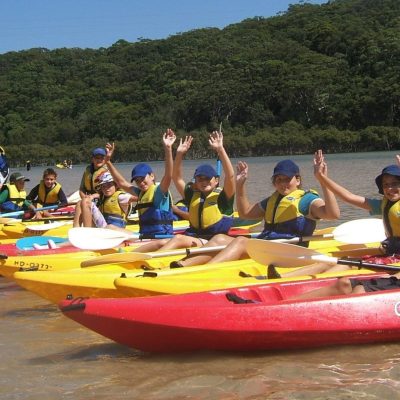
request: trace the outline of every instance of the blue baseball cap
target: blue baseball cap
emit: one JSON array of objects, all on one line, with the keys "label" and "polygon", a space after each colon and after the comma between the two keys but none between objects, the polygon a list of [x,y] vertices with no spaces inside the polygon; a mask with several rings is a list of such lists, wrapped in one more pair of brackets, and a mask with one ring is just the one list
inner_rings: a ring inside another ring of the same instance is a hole
[{"label": "blue baseball cap", "polygon": [[133,182],[136,178],[140,177],[144,177],[148,174],[154,173],[151,167],[148,164],[144,163],[139,163],[132,169],[131,178],[131,182]]},{"label": "blue baseball cap", "polygon": [[378,188],[380,194],[383,194],[383,185],[382,183],[383,175],[390,175],[400,177],[400,166],[396,165],[393,164],[388,166],[383,169],[380,175],[376,177],[375,181]]},{"label": "blue baseball cap", "polygon": [[105,158],[106,154],[106,150],[103,148],[97,148],[92,151],[92,156],[94,157],[98,155],[104,156]]},{"label": "blue baseball cap", "polygon": [[298,166],[292,160],[288,159],[287,160],[283,160],[277,163],[273,171],[273,177],[279,175],[283,175],[288,177],[291,178],[295,176],[299,175],[300,171]]},{"label": "blue baseball cap", "polygon": [[195,179],[198,176],[204,176],[210,179],[218,176],[216,171],[211,165],[207,164],[202,164],[196,168],[194,175]]}]

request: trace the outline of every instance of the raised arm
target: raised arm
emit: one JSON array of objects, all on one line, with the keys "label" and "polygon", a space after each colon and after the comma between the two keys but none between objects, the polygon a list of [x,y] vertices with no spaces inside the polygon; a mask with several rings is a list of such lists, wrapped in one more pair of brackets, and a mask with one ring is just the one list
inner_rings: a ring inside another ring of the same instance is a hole
[{"label": "raised arm", "polygon": [[175,159],[173,165],[173,179],[176,189],[183,198],[184,196],[185,182],[183,178],[182,167],[183,159],[185,155],[189,149],[191,145],[193,140],[193,136],[186,136],[183,140],[181,137],[176,153]]},{"label": "raised arm", "polygon": [[235,176],[234,169],[230,160],[227,154],[223,145],[223,136],[222,132],[215,131],[210,134],[209,143],[211,147],[217,154],[222,164],[224,172],[224,183],[223,188],[227,197],[227,198],[231,198],[235,193]]},{"label": "raised arm", "polygon": [[328,168],[321,150],[318,150],[314,156],[314,175],[320,183],[323,193],[323,199],[325,200],[319,199],[314,201],[311,205],[310,211],[312,216],[319,219],[333,220],[340,218],[340,210],[335,196],[333,192],[326,186],[323,183],[322,177],[327,177],[328,173]]},{"label": "raised arm", "polygon": [[[328,177],[328,175],[323,173],[317,173],[316,177],[321,185],[322,189],[327,189],[342,200],[354,206],[370,211],[371,209],[365,197],[357,195],[351,192]],[[322,162],[325,163],[325,161]]]},{"label": "raised arm", "polygon": [[133,185],[125,179],[122,175],[112,163],[111,158],[114,153],[115,149],[115,144],[113,143],[107,143],[105,147],[107,153],[105,158],[105,162],[108,168],[108,169],[112,176],[117,187],[118,187],[129,193],[133,193],[132,192]]},{"label": "raised arm", "polygon": [[167,193],[172,179],[173,173],[173,163],[172,150],[172,146],[176,139],[176,136],[173,130],[168,128],[166,132],[163,135],[163,143],[165,158],[165,168],[164,175],[160,182],[160,188],[163,193]]},{"label": "raised arm", "polygon": [[245,219],[260,219],[263,217],[264,213],[257,203],[255,204],[250,204],[247,195],[245,185],[248,175],[248,166],[246,162],[239,161],[237,166],[236,185],[236,201],[239,217]]}]

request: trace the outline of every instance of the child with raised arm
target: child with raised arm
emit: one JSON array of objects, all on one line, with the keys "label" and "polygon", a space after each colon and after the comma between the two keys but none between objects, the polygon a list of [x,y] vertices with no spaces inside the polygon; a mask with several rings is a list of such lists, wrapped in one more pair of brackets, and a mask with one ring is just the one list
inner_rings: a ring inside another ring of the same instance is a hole
[{"label": "child with raised arm", "polygon": [[139,247],[136,251],[153,251],[159,249],[164,250],[187,247],[198,247],[203,245],[214,235],[220,233],[227,233],[232,226],[233,220],[233,208],[235,188],[234,171],[230,160],[224,148],[222,132],[213,131],[209,137],[209,144],[219,157],[224,171],[224,183],[223,188],[219,188],[219,178],[216,170],[210,164],[203,164],[197,167],[194,173],[193,181],[186,183],[183,178],[182,167],[184,157],[191,146],[193,138],[188,136],[181,140],[177,150],[174,165],[173,179],[177,190],[188,206],[190,228],[180,235],[176,235],[173,239],[159,240]]},{"label": "child with raised arm", "polygon": [[[117,186],[125,191],[137,197],[137,206],[139,217],[139,221],[140,233],[144,235],[169,234],[173,234],[171,203],[171,196],[169,192],[169,187],[172,180],[173,165],[172,146],[176,139],[175,133],[171,129],[167,129],[162,138],[165,157],[165,171],[160,183],[156,183],[155,176],[151,166],[145,163],[140,163],[134,166],[131,174],[131,184],[126,180],[112,163],[111,158],[115,150],[114,143],[106,145],[107,154],[105,160],[108,168]],[[133,181],[136,186],[132,185]]]},{"label": "child with raised arm", "polygon": [[[339,218],[340,212],[335,197],[323,184],[324,200],[314,191],[301,189],[301,179],[299,167],[291,160],[282,160],[275,166],[272,177],[272,183],[275,190],[270,196],[257,203],[251,204],[248,199],[245,187],[245,183],[248,177],[248,165],[244,162],[239,162],[237,168],[237,205],[240,218],[257,220],[264,219],[264,229],[258,238],[266,240],[310,236],[315,229],[317,220],[322,219],[330,220]],[[181,260],[177,266],[187,266],[235,260],[248,257],[246,246],[248,239],[244,237],[231,238],[224,235],[217,235],[205,246],[215,246],[229,244],[215,256],[207,254],[191,257]],[[315,155],[314,162],[314,173],[317,180],[321,182],[321,176],[327,174],[326,166],[320,162],[322,154],[319,150]]]}]

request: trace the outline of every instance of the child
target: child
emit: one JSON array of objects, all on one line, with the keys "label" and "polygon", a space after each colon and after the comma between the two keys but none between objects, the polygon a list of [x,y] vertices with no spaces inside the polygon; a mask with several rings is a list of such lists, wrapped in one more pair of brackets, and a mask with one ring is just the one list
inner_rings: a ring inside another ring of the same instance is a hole
[{"label": "child", "polygon": [[205,244],[209,238],[218,233],[227,233],[233,224],[233,217],[232,219],[235,188],[234,171],[232,165],[223,145],[223,133],[215,131],[209,136],[209,143],[211,147],[217,154],[222,164],[225,176],[223,188],[219,188],[219,178],[217,172],[211,165],[203,164],[196,168],[194,175],[194,182],[184,183],[182,171],[182,162],[184,156],[190,148],[193,138],[190,136],[180,140],[175,159],[173,177],[176,189],[188,205],[189,219],[190,226],[183,235],[177,235],[171,240],[167,239],[149,243],[139,247],[136,251],[146,252],[159,249],[164,250],[187,247],[199,247]]},{"label": "child", "polygon": [[[321,184],[326,187],[342,200],[352,205],[369,211],[370,215],[377,215],[382,216],[388,238],[381,244],[382,251],[387,255],[391,255],[396,253],[400,253],[400,165],[390,165],[382,169],[382,173],[375,178],[375,182],[378,188],[379,193],[383,195],[383,199],[371,199],[353,193],[348,190],[334,181],[326,175],[321,176]],[[328,271],[342,271],[352,267],[340,265],[317,264],[282,274],[282,277],[288,277],[320,273]],[[271,276],[279,276],[273,271],[273,267],[270,267]],[[321,162],[326,164],[321,153]],[[400,163],[400,156],[397,156],[397,162]]]},{"label": "child", "polygon": [[[18,172],[14,172],[16,173],[11,174],[9,183],[2,186],[0,193],[0,210],[4,213],[9,212],[35,210],[35,208],[30,201],[26,200],[25,182],[30,180]],[[21,219],[23,216],[21,214]]]},{"label": "child", "polygon": [[[244,162],[239,162],[237,169],[237,205],[240,218],[257,220],[263,218],[265,222],[264,229],[259,238],[266,240],[307,236],[312,235],[318,219],[338,219],[340,212],[336,200],[333,194],[322,185],[325,201],[314,191],[308,191],[301,189],[301,178],[299,168],[292,160],[284,160],[277,163],[273,171],[272,182],[275,190],[272,195],[257,203],[250,204],[246,194],[245,185],[248,175],[248,165]],[[172,266],[186,266],[235,260],[248,257],[246,250],[247,238],[243,237],[234,238],[224,235],[217,235],[204,246],[228,245],[215,256],[207,254],[187,258]],[[314,175],[321,183],[321,176],[327,175],[327,167],[318,161],[321,153],[317,152],[314,159]]]},{"label": "child", "polygon": [[[118,187],[138,198],[137,208],[139,215],[139,221],[140,233],[144,235],[169,234],[173,234],[172,222],[173,218],[171,208],[171,197],[169,192],[169,188],[172,178],[173,159],[172,158],[172,146],[176,139],[175,133],[169,128],[163,135],[163,144],[165,156],[165,173],[160,183],[156,183],[154,173],[150,165],[143,163],[137,164],[132,170],[131,178],[131,184],[124,178],[112,163],[111,158],[115,150],[115,145],[109,143],[106,145],[107,153],[105,161],[107,166],[115,181]],[[135,182],[136,188],[132,183]]]},{"label": "child", "polygon": [[94,226],[102,228],[125,228],[127,217],[129,213],[131,202],[137,198],[122,191],[117,188],[112,176],[109,172],[105,172],[97,177],[97,185],[100,189],[100,197],[97,206],[92,200],[90,196],[86,196],[78,203],[74,221],[74,226],[81,226],[90,227]]},{"label": "child", "polygon": [[80,197],[83,198],[87,195],[89,195],[93,201],[93,199],[98,199],[100,195],[96,190],[96,180],[98,176],[108,170],[105,164],[106,150],[103,148],[97,148],[92,151],[92,159],[91,164],[87,166],[83,174],[81,182],[79,189]]},{"label": "child", "polygon": [[[57,177],[57,173],[51,167],[43,171],[43,178],[38,185],[35,186],[30,192],[27,197],[28,200],[32,201],[36,208],[49,206],[54,205],[58,207],[62,207],[67,205],[68,203],[66,196],[62,189],[61,185],[56,181]],[[37,211],[33,219],[39,219],[43,217],[51,217],[51,214],[46,210],[42,211]]]}]

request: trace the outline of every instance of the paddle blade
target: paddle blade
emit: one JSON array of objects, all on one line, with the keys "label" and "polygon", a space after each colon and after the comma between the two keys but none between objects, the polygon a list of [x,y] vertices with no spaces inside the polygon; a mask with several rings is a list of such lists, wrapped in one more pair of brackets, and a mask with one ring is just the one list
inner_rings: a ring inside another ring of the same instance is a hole
[{"label": "paddle blade", "polygon": [[324,256],[320,253],[310,249],[295,245],[282,243],[259,239],[251,239],[248,240],[246,249],[250,257],[257,262],[264,265],[273,264],[282,267],[298,267],[308,265],[320,261],[332,262],[329,256],[322,260]]},{"label": "paddle blade", "polygon": [[96,250],[107,249],[119,246],[123,241],[135,238],[132,234],[124,233],[125,232],[110,229],[96,228],[84,228],[78,227],[76,228],[71,228],[68,232],[68,237],[71,244],[76,247],[81,249],[92,250]]},{"label": "paddle blade", "polygon": [[333,235],[336,240],[341,241],[346,243],[359,244],[378,242],[380,242],[386,239],[386,234],[384,229],[383,220],[375,218],[371,218],[369,219],[362,219],[350,221],[342,224],[333,230]]}]

